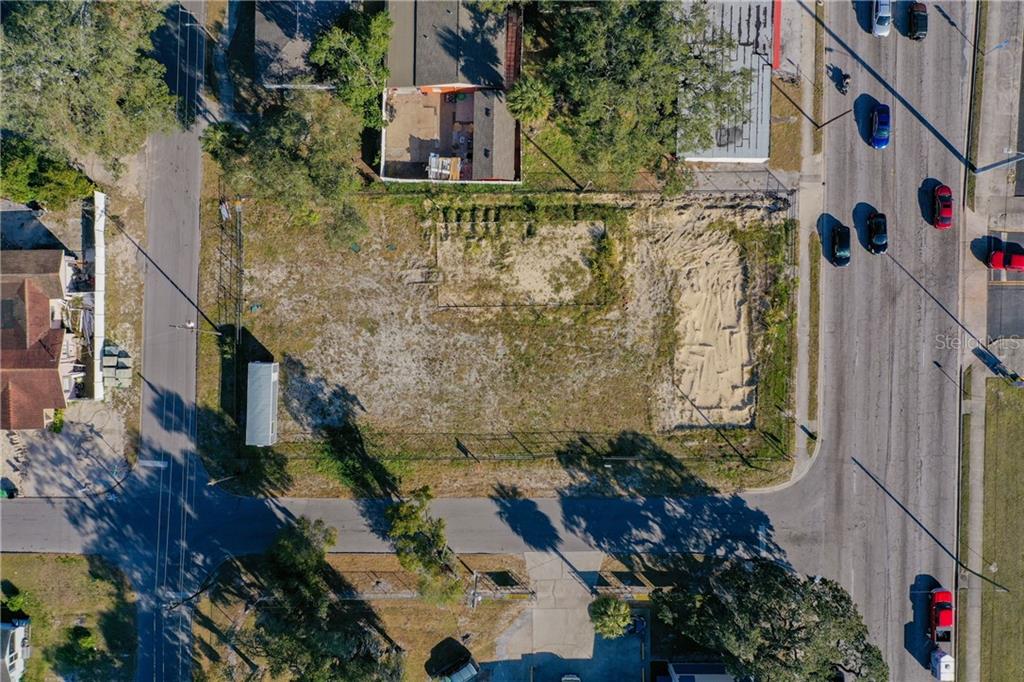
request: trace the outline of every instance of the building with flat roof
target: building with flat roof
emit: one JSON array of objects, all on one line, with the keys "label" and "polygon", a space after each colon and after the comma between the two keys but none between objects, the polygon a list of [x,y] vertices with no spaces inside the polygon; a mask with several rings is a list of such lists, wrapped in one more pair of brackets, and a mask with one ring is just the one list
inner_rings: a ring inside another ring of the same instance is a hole
[{"label": "building with flat roof", "polygon": [[[706,4],[712,20],[710,30],[732,34],[736,44],[728,58],[730,68],[737,70],[750,69],[753,76],[747,92],[749,105],[746,117],[722,121],[716,130],[714,145],[704,150],[678,150],[680,157],[687,161],[737,163],[763,163],[769,159],[773,33],[771,0],[727,0]],[[685,101],[685,93],[680,97]]]},{"label": "building with flat roof", "polygon": [[272,362],[250,362],[248,366],[247,379],[245,439],[245,445],[265,447],[275,444],[278,438],[277,425],[278,392],[279,380],[279,364]]},{"label": "building with flat roof", "polygon": [[467,0],[405,0],[386,3],[393,22],[388,57],[389,77],[383,103],[386,128],[382,133],[381,176],[385,181],[496,182],[518,182],[520,174],[519,124],[507,109],[504,93],[518,77],[521,59],[521,19],[517,7],[504,14],[488,13]]},{"label": "building with flat roof", "polygon": [[348,0],[256,0],[255,7],[254,43],[257,78],[262,86],[271,89],[331,89],[329,85],[315,82],[314,72],[307,59],[313,40],[321,33],[334,25],[338,18],[350,8]]}]

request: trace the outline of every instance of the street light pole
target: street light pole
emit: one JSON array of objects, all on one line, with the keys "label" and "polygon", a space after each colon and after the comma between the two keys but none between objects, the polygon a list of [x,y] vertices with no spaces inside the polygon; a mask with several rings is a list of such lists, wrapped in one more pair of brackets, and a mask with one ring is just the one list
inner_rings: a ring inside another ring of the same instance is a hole
[{"label": "street light pole", "polygon": [[202,333],[211,334],[217,336],[222,336],[221,332],[217,330],[208,330],[197,328],[195,321],[190,320],[183,324],[169,324],[169,327],[191,331],[198,333]]}]

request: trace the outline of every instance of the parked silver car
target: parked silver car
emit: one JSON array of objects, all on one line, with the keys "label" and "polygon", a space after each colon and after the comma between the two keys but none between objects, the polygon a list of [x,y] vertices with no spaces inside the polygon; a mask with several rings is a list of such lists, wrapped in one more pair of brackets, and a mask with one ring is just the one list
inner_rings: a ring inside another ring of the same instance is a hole
[{"label": "parked silver car", "polygon": [[888,36],[891,29],[892,19],[892,0],[874,0],[873,9],[872,32],[875,37],[884,37]]}]

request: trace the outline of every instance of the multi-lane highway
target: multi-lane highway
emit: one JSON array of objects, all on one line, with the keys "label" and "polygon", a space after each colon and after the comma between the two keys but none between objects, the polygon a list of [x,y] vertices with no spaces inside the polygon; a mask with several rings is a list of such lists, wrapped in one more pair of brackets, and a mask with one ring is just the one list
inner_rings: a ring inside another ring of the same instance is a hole
[{"label": "multi-lane highway", "polygon": [[[956,546],[959,343],[967,332],[958,324],[959,226],[946,233],[929,226],[931,188],[941,181],[954,189],[958,222],[963,189],[974,17],[974,3],[929,3],[930,33],[924,42],[905,38],[905,18],[900,16],[888,38],[872,37],[867,22],[871,3],[833,3],[826,5],[826,61],[852,75],[848,97],[830,87],[825,97],[825,121],[851,108],[853,112],[829,125],[824,132],[824,229],[837,220],[855,230],[851,265],[844,269],[823,266],[821,310],[820,458],[802,481],[781,494],[749,497],[754,506],[760,502],[780,527],[805,530],[789,548],[799,556],[797,567],[839,579],[850,591],[889,664],[893,681],[927,680],[926,591],[938,583],[954,587]],[[872,255],[863,248],[863,219],[872,208],[888,215],[890,246],[887,255]],[[891,143],[886,150],[873,150],[866,142],[871,108],[876,101],[890,105],[893,118]],[[896,14],[906,11],[907,3],[897,3]]]}]

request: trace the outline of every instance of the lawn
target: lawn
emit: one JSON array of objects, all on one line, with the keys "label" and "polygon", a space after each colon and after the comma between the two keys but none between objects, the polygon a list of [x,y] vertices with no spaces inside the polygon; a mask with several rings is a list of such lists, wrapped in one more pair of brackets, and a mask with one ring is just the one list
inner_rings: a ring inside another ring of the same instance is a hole
[{"label": "lawn", "polygon": [[[405,680],[423,680],[427,676],[423,669],[434,647],[448,637],[464,642],[479,662],[494,658],[496,640],[528,605],[524,600],[484,600],[474,609],[461,602],[451,605],[433,605],[421,599],[404,597],[351,603],[350,608],[359,609],[405,652]],[[254,615],[236,589],[240,575],[252,578],[245,568],[256,558],[243,560],[241,574],[230,564],[221,573],[218,582],[198,606],[194,626],[197,680],[247,679],[247,675],[265,663],[257,657],[249,658],[243,649],[235,649],[229,642],[236,642],[235,633],[253,622]],[[407,583],[414,587],[416,579],[402,571],[394,555],[351,555],[327,555],[327,562],[344,584],[370,586],[384,582],[398,586]],[[521,575],[525,573],[521,556],[487,555],[467,555],[463,558],[471,568],[482,571],[510,569]]]},{"label": "lawn", "polygon": [[28,662],[25,680],[73,679],[103,681],[133,679],[137,644],[134,597],[123,575],[97,557],[53,555],[3,554],[2,558],[3,594],[9,604],[13,595],[20,594],[24,605],[20,607],[31,619],[31,637],[32,655]]},{"label": "lawn", "polygon": [[1024,532],[1024,460],[1021,456],[1021,445],[1024,441],[1024,391],[1000,379],[988,379],[986,390],[986,423],[984,489],[984,530],[982,551],[987,565],[996,568],[990,577],[1008,590],[1003,591],[986,582],[981,595],[982,615],[981,680],[1024,680],[1024,612],[1020,607],[1020,596],[1024,591],[1024,551],[1021,544]]},{"label": "lawn", "polygon": [[801,133],[803,118],[798,106],[804,108],[800,83],[792,84],[775,77],[772,81],[771,110],[771,131],[769,168],[782,171],[799,171],[802,163],[801,144]]}]

